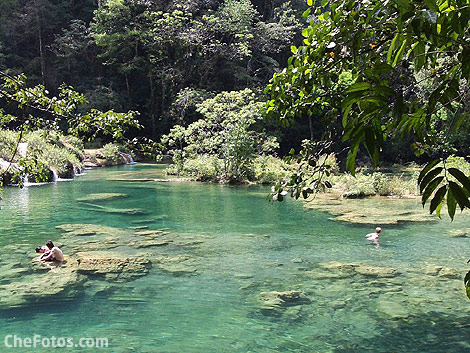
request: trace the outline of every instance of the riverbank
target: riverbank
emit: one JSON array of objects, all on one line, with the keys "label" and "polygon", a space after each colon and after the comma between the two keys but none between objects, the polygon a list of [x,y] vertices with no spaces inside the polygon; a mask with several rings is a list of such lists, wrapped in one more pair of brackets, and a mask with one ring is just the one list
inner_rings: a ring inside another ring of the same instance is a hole
[{"label": "riverbank", "polygon": [[52,182],[63,179],[69,180],[80,174],[83,168],[128,164],[134,162],[133,155],[117,144],[108,144],[98,149],[85,149],[82,141],[75,137],[61,134],[57,132],[41,130],[27,133],[20,133],[9,130],[0,130],[0,182],[4,185],[12,184],[21,186],[46,182]]}]

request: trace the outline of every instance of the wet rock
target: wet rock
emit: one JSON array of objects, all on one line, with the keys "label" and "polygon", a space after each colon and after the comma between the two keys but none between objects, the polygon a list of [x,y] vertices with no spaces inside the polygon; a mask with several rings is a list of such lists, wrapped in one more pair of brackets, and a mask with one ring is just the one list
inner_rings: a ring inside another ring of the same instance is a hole
[{"label": "wet rock", "polygon": [[303,259],[301,258],[295,258],[290,261],[293,263],[303,263]]},{"label": "wet rock", "polygon": [[391,299],[390,296],[380,296],[377,300],[377,311],[382,314],[392,319],[404,319],[409,317],[409,313],[404,306],[400,303]]},{"label": "wet rock", "polygon": [[122,279],[127,280],[143,276],[147,274],[152,265],[151,261],[145,258],[119,257],[110,257],[109,255],[86,253],[77,253],[78,272],[83,274],[90,275],[104,276],[108,279],[116,280],[117,279]]},{"label": "wet rock", "polygon": [[319,263],[320,268],[328,270],[334,272],[338,272],[342,273],[346,275],[354,275],[358,274],[360,275],[381,278],[390,278],[395,277],[400,274],[396,269],[383,267],[377,267],[364,264],[347,263],[343,263],[334,261],[327,263]]},{"label": "wet rock", "polygon": [[424,271],[425,274],[438,277],[450,279],[463,279],[463,274],[457,270],[449,267],[443,266],[428,266]]},{"label": "wet rock", "polygon": [[449,236],[455,238],[466,238],[470,236],[470,228],[466,228],[464,229],[457,229],[449,230],[448,233]]},{"label": "wet rock", "polygon": [[395,277],[398,275],[398,271],[392,268],[377,267],[364,265],[359,265],[354,269],[356,273],[366,276],[369,276],[383,278],[388,278]]},{"label": "wet rock", "polygon": [[193,260],[189,256],[181,255],[176,256],[161,256],[153,259],[153,263],[160,269],[165,272],[169,273],[176,276],[196,274],[197,270],[193,265]]},{"label": "wet rock", "polygon": [[89,202],[106,201],[116,199],[129,197],[128,196],[127,194],[119,193],[95,193],[93,194],[89,194],[86,196],[79,198],[75,199],[78,201],[83,202]]},{"label": "wet rock", "polygon": [[235,276],[233,277],[240,279],[248,279],[253,278],[253,275],[249,274],[241,273],[237,273],[233,275]]},{"label": "wet rock", "polygon": [[261,305],[262,309],[273,309],[283,307],[306,304],[310,303],[309,299],[303,292],[299,291],[291,290],[293,291],[286,291],[278,292],[280,291],[261,292],[258,297],[258,299]]},{"label": "wet rock", "polygon": [[[360,224],[379,224],[383,225],[390,224],[396,224],[402,222],[430,222],[435,220],[431,215],[420,207],[418,199],[414,198],[393,198],[376,196],[365,199],[343,199],[340,194],[330,193],[320,193],[312,200],[304,203],[305,207],[319,210],[327,212],[335,216],[334,220]],[[411,207],[414,212],[408,212]]]},{"label": "wet rock", "polygon": [[[79,275],[75,266],[72,262],[61,265],[54,263],[38,263],[34,265],[29,275],[23,275],[19,281],[17,276],[11,283],[0,285],[0,306],[5,307],[11,307],[25,305],[38,302],[49,297],[66,293],[73,296],[81,289],[81,285],[86,278]],[[41,270],[43,273],[36,273]]]},{"label": "wet rock", "polygon": [[163,239],[159,240],[153,239],[144,239],[142,240],[141,240],[129,243],[130,246],[140,249],[140,248],[159,247],[169,245],[173,241],[169,239]]}]

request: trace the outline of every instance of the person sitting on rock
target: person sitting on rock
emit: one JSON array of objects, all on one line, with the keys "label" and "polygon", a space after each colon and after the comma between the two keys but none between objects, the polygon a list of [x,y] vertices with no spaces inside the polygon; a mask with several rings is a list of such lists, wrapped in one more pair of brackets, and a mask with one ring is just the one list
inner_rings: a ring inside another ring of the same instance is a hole
[{"label": "person sitting on rock", "polygon": [[41,247],[36,247],[35,249],[36,253],[44,253],[49,252],[49,249],[45,246],[39,246]]},{"label": "person sitting on rock", "polygon": [[366,235],[367,240],[371,241],[376,244],[379,245],[379,237],[381,232],[381,228],[379,227],[377,227],[375,233],[370,233]]},{"label": "person sitting on rock", "polygon": [[40,258],[41,261],[57,261],[61,262],[65,259],[62,252],[58,247],[54,246],[53,242],[49,239],[46,243],[46,245],[49,250],[49,251],[44,253]]}]

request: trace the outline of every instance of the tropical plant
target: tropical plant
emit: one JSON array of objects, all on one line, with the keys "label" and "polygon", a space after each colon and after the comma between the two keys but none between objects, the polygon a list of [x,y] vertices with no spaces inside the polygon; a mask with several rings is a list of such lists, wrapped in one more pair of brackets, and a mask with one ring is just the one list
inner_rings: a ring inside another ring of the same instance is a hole
[{"label": "tropical plant", "polygon": [[[379,163],[379,155],[388,137],[396,135],[412,135],[414,139],[412,147],[418,156],[426,153],[444,142],[456,132],[468,116],[468,100],[470,73],[470,0],[381,1],[323,0],[318,7],[308,0],[310,7],[304,14],[309,20],[309,26],[303,30],[304,41],[300,47],[292,47],[293,56],[289,59],[287,68],[273,77],[266,90],[270,97],[267,107],[267,115],[287,124],[298,117],[318,117],[326,122],[324,142],[344,141],[350,145],[345,168],[354,174],[357,154],[362,145],[368,153],[374,166]],[[418,179],[423,205],[430,199],[430,211],[439,214],[445,199],[450,218],[454,217],[457,204],[461,209],[470,208],[470,179],[457,168],[449,168],[445,161],[452,151],[441,151],[439,158],[432,160],[422,171]],[[286,183],[277,184],[274,195],[276,199],[287,190],[292,190],[295,197],[311,195],[316,187],[327,185],[324,176],[328,171],[316,162],[317,157],[325,152],[325,144],[317,143],[303,153],[302,158],[317,166],[320,172],[312,180],[300,170]],[[424,88],[416,79],[421,74],[430,83]],[[351,82],[340,82],[340,78],[345,72],[351,75]],[[451,119],[435,121],[444,111]]]},{"label": "tropical plant", "polygon": [[223,181],[234,182],[241,181],[247,177],[249,166],[257,155],[267,154],[273,151],[278,145],[274,137],[269,137],[264,132],[256,131],[255,124],[261,120],[263,103],[256,100],[256,96],[249,88],[242,91],[223,92],[199,104],[197,110],[204,117],[186,127],[176,125],[171,129],[169,134],[162,137],[162,141],[169,149],[179,172],[183,171],[186,160],[203,155],[212,155],[221,160],[223,165],[219,179]]}]

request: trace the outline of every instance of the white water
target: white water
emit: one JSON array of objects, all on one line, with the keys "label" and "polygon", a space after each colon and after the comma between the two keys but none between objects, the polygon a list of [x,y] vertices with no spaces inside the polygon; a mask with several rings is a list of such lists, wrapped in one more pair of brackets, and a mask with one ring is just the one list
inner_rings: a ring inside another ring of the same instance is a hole
[{"label": "white water", "polygon": [[126,161],[126,164],[134,164],[136,163],[133,159],[132,155],[127,153],[121,152],[120,153],[121,157]]},{"label": "white water", "polygon": [[28,143],[19,143],[18,146],[18,152],[19,156],[23,158],[26,157],[27,153]]}]

